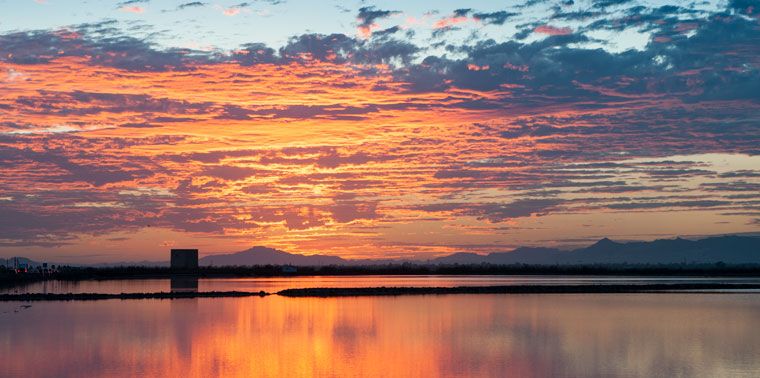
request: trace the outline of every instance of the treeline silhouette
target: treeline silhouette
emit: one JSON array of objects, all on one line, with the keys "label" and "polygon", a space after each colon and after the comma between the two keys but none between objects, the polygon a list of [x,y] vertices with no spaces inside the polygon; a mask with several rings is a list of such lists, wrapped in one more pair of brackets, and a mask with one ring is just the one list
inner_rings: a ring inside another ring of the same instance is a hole
[{"label": "treeline silhouette", "polygon": [[70,281],[87,280],[167,278],[179,275],[193,276],[201,278],[244,277],[320,276],[379,275],[601,275],[618,276],[622,275],[637,276],[760,276],[760,264],[729,265],[720,262],[715,264],[623,264],[559,265],[534,265],[520,264],[504,265],[482,264],[466,265],[458,264],[442,265],[407,263],[379,265],[353,266],[338,265],[320,266],[301,266],[295,267],[276,265],[246,266],[218,266],[202,267],[192,270],[177,270],[165,267],[126,266],[112,267],[82,267],[62,266],[55,272],[46,274],[32,273],[17,273],[0,265],[0,285],[11,285],[46,280],[65,280]]}]

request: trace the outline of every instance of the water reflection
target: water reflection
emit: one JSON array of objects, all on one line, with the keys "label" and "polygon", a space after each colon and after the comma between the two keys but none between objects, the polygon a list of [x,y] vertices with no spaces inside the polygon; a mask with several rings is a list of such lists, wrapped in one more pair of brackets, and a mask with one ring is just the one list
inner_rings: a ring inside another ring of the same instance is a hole
[{"label": "water reflection", "polygon": [[198,278],[191,276],[175,276],[170,278],[170,292],[198,292]]},{"label": "water reflection", "polygon": [[755,326],[760,319],[760,300],[756,295],[633,294],[623,295],[486,295],[338,298],[261,298],[37,303],[22,313],[0,315],[0,364],[10,376],[252,376],[509,376],[532,377],[630,376],[758,376],[760,372],[760,333]]},{"label": "water reflection", "polygon": [[[636,277],[614,276],[578,276],[468,275],[459,276],[443,275],[380,275],[376,276],[324,276],[278,277],[224,278],[199,278],[195,289],[199,291],[260,291],[275,292],[290,288],[329,287],[411,286],[469,286],[504,285],[554,285],[599,284],[686,283],[700,282],[705,283],[715,282],[732,283],[760,283],[760,279],[751,277]],[[123,279],[118,280],[50,281],[40,282],[9,288],[0,288],[0,293],[94,293],[153,292],[167,291],[167,285],[173,289],[175,281],[167,279]]]}]

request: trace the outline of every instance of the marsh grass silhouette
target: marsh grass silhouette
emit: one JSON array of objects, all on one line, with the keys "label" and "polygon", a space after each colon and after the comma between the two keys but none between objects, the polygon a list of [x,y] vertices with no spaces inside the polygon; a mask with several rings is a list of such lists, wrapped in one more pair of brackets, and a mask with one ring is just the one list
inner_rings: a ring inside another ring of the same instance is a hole
[{"label": "marsh grass silhouette", "polygon": [[297,272],[284,272],[281,265],[211,267],[203,267],[193,270],[175,270],[165,267],[144,267],[140,266],[124,267],[61,267],[57,273],[44,275],[31,273],[19,274],[0,266],[0,287],[12,287],[47,280],[73,281],[92,280],[152,279],[213,278],[274,277],[305,276],[354,276],[377,275],[544,275],[587,276],[694,276],[717,277],[760,277],[760,264],[731,265],[722,263],[710,264],[641,264],[539,265],[516,264],[508,265],[480,264],[452,264],[448,265],[403,263],[395,264],[356,266],[339,265],[298,267]]},{"label": "marsh grass silhouette", "polygon": [[760,290],[760,284],[710,283],[648,283],[646,284],[591,284],[569,285],[513,285],[438,287],[359,287],[337,288],[301,288],[287,289],[274,293],[265,292],[223,291],[200,292],[196,291],[132,293],[38,293],[0,294],[0,302],[9,301],[21,301],[25,302],[40,301],[71,301],[159,299],[216,298],[264,297],[274,295],[289,297],[337,297],[433,295],[480,294],[582,294],[681,293],[689,294],[714,293],[729,293],[736,290]]}]

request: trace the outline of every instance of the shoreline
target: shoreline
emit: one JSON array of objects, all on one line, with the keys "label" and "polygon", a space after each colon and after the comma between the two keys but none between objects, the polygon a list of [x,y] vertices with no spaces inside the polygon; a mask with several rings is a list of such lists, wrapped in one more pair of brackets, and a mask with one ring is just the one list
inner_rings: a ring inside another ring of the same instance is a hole
[{"label": "shoreline", "polygon": [[695,293],[701,290],[760,290],[760,284],[697,283],[684,283],[682,284],[595,284],[573,285],[516,285],[482,286],[432,287],[377,287],[355,288],[309,288],[285,289],[275,294],[287,297],[334,297],[428,295],[473,294],[594,294],[617,293],[621,294],[638,293]]},{"label": "shoreline", "polygon": [[87,301],[117,299],[124,300],[155,299],[180,299],[203,298],[219,298],[263,296],[267,296],[272,294],[263,291],[255,292],[231,291],[212,291],[210,292],[163,292],[141,293],[32,293],[10,294],[0,294],[0,302],[31,301]]},{"label": "shoreline", "polygon": [[116,293],[38,293],[0,294],[0,302],[65,301],[86,301],[115,299],[124,300],[155,299],[227,298],[254,297],[263,297],[274,295],[291,298],[324,298],[347,297],[386,296],[432,295],[481,294],[640,294],[674,293],[689,294],[727,294],[736,293],[727,290],[760,290],[760,284],[700,283],[674,284],[618,284],[554,285],[515,285],[481,286],[431,287],[369,287],[347,288],[303,288],[287,289],[274,293],[262,291],[255,292],[237,291],[183,292]]},{"label": "shoreline", "polygon": [[65,267],[60,271],[45,275],[33,273],[16,274],[0,269],[0,287],[8,288],[47,281],[67,281],[71,282],[86,281],[160,279],[185,278],[211,279],[216,278],[248,278],[352,276],[379,276],[383,275],[404,276],[460,276],[464,275],[483,276],[597,276],[657,277],[662,276],[674,277],[760,278],[760,265],[738,265],[718,266],[710,264],[660,265],[573,265],[563,266],[516,264],[512,265],[458,265],[416,265],[385,265],[347,266],[298,266],[296,272],[284,272],[282,265],[249,266],[203,267],[196,270],[175,270],[164,267],[118,267],[104,268],[82,267]]}]

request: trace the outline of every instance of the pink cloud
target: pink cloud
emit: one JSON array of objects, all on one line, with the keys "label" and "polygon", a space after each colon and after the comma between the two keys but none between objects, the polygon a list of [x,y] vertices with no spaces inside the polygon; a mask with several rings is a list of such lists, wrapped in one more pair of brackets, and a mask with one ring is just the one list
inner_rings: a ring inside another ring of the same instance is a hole
[{"label": "pink cloud", "polygon": [[223,14],[226,16],[234,16],[240,13],[241,11],[241,9],[240,8],[232,7],[233,8],[228,8],[223,10]]},{"label": "pink cloud", "polygon": [[530,68],[526,65],[515,65],[508,62],[501,66],[506,69],[515,70],[513,71],[527,72]]},{"label": "pink cloud", "polygon": [[408,16],[407,18],[406,16],[405,23],[407,25],[418,25],[422,24],[422,21],[418,19],[413,16]]},{"label": "pink cloud", "polygon": [[140,6],[124,6],[120,8],[121,11],[130,13],[134,13],[139,14],[144,12],[146,10],[142,7]]},{"label": "pink cloud", "polygon": [[662,43],[666,43],[672,41],[672,40],[670,37],[666,36],[657,36],[653,39],[655,42]]},{"label": "pink cloud", "polygon": [[542,25],[535,28],[534,32],[542,34],[551,35],[565,35],[572,34],[572,29],[568,27],[556,27],[549,25]]},{"label": "pink cloud", "polygon": [[473,71],[483,71],[491,69],[489,65],[485,65],[481,66],[474,64],[468,64],[467,66],[468,70]]},{"label": "pink cloud", "polygon": [[446,17],[439,20],[435,22],[433,26],[435,29],[439,29],[449,27],[466,22],[470,19],[465,16],[454,16],[452,17]]},{"label": "pink cloud", "polygon": [[675,26],[674,30],[678,32],[687,32],[695,29],[699,26],[697,23],[691,22],[687,22],[683,23],[679,23]]},{"label": "pink cloud", "polygon": [[66,40],[71,40],[80,39],[82,36],[78,33],[74,31],[67,29],[60,29],[53,32],[57,37]]}]

